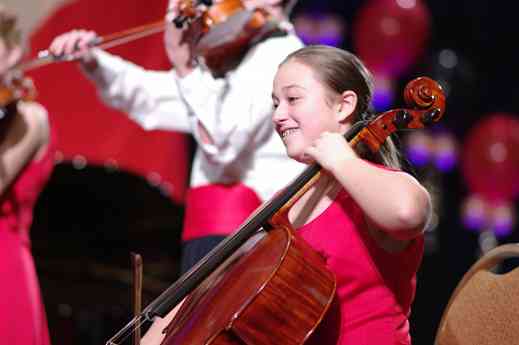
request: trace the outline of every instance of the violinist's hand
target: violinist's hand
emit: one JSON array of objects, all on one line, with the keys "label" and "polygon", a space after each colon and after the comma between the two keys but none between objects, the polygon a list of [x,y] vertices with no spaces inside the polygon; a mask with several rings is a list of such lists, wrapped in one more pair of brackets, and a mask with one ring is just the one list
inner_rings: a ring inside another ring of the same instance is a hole
[{"label": "violinist's hand", "polygon": [[176,27],[173,21],[179,14],[183,5],[183,1],[179,0],[170,0],[166,14],[165,19],[168,23],[166,26],[164,34],[164,43],[169,60],[175,68],[177,75],[183,77],[190,73],[196,65],[194,50],[194,43],[196,38],[192,27],[188,28],[184,24],[184,27],[180,29]]},{"label": "violinist's hand", "polygon": [[243,4],[245,8],[252,10],[258,8],[262,8],[272,6],[276,6],[281,4],[282,0],[243,0]]},{"label": "violinist's hand", "polygon": [[91,53],[91,46],[97,37],[97,35],[94,31],[80,30],[73,30],[58,36],[50,43],[49,52],[56,57],[61,57],[73,59],[78,59],[88,68],[95,68],[95,59]]},{"label": "violinist's hand", "polygon": [[321,167],[333,173],[336,169],[342,167],[345,162],[351,159],[355,159],[359,158],[343,136],[339,133],[323,132],[312,144],[305,149],[305,155],[316,161]]},{"label": "violinist's hand", "polygon": [[278,20],[282,20],[284,16],[283,11],[282,0],[243,0],[242,2],[245,8],[252,11],[256,9],[261,9],[265,11]]}]

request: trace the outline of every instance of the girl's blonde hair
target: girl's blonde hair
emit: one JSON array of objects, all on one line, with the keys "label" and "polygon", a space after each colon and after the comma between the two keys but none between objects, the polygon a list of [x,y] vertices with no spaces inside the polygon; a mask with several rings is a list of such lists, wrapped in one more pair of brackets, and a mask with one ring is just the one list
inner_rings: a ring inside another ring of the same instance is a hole
[{"label": "girl's blonde hair", "polygon": [[9,49],[14,46],[21,45],[22,34],[21,31],[17,25],[17,17],[11,11],[7,10],[4,6],[0,4],[0,38],[4,40],[6,44]]}]

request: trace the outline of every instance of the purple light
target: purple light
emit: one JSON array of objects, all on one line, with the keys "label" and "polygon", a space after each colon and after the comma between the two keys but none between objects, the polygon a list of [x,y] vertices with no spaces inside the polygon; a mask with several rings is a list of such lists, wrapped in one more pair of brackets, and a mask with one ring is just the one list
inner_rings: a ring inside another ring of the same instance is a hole
[{"label": "purple light", "polygon": [[511,234],[514,225],[512,219],[496,219],[493,225],[493,230],[496,236],[500,238],[502,238],[507,236]]},{"label": "purple light", "polygon": [[479,231],[486,228],[488,223],[487,207],[486,203],[483,199],[476,195],[472,195],[465,200],[462,206],[462,221],[464,225],[467,229],[475,231]]},{"label": "purple light", "polygon": [[440,171],[445,172],[450,170],[456,165],[457,159],[457,142],[453,135],[447,131],[445,131],[436,135],[433,141],[434,145],[434,153],[435,157],[434,160],[436,166]]},{"label": "purple light", "polygon": [[304,43],[308,45],[313,44],[323,44],[339,47],[343,41],[344,29],[345,26],[343,18],[333,14],[321,13],[302,13],[294,19],[294,25],[297,33]]},{"label": "purple light", "polygon": [[511,204],[506,201],[494,202],[483,199],[481,196],[476,195],[472,195],[466,199],[462,207],[462,220],[465,227],[470,230],[482,232],[485,231],[492,231],[496,237],[502,238],[511,234],[515,224],[515,217],[514,210]]},{"label": "purple light", "polygon": [[415,132],[409,133],[406,137],[406,144],[405,146],[407,158],[409,159],[411,163],[418,167],[426,166],[431,159],[432,151],[432,140],[429,134],[425,132],[419,131]]},{"label": "purple light", "polygon": [[319,36],[317,37],[312,34],[304,33],[300,33],[299,36],[306,46],[307,45],[322,44],[337,47],[339,47],[342,41],[342,37],[330,36]]},{"label": "purple light", "polygon": [[497,237],[504,237],[508,236],[512,232],[515,222],[515,217],[514,212],[511,205],[507,203],[501,203],[493,206],[492,211],[492,228],[494,232]]},{"label": "purple light", "polygon": [[377,87],[374,92],[373,96],[372,101],[373,106],[377,112],[385,111],[386,110],[390,108],[393,103],[393,94],[391,90],[390,89],[380,88]]},{"label": "purple light", "polygon": [[410,161],[413,165],[420,167],[426,165],[430,159],[430,154],[429,149],[423,146],[416,146],[415,144],[415,146],[407,148],[406,156]]},{"label": "purple light", "polygon": [[453,168],[456,164],[457,160],[457,156],[452,151],[450,152],[446,152],[438,153],[435,158],[434,161],[435,165],[440,171],[445,172],[452,170]]},{"label": "purple light", "polygon": [[462,219],[464,227],[470,230],[477,231],[478,231],[485,227],[485,226],[487,222],[483,214],[475,212],[473,213],[469,213],[464,215]]}]

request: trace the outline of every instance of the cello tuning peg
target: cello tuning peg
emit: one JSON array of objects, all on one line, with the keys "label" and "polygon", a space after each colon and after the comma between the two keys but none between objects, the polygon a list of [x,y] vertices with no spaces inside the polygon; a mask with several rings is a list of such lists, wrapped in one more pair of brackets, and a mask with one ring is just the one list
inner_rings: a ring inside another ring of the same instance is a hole
[{"label": "cello tuning peg", "polygon": [[395,119],[394,117],[393,124],[399,129],[403,129],[408,128],[409,123],[411,122],[413,118],[412,117],[407,110],[399,110],[396,114]]},{"label": "cello tuning peg", "polygon": [[427,126],[437,121],[440,115],[440,111],[438,108],[434,108],[434,109],[427,111],[422,115],[422,121],[425,126]]}]

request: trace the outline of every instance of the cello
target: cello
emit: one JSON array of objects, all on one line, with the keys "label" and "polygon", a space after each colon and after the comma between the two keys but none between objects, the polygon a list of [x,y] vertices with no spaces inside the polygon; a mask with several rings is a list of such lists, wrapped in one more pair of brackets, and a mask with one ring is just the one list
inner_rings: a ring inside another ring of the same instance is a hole
[{"label": "cello", "polygon": [[[324,259],[299,237],[288,221],[288,210],[321,177],[321,168],[317,163],[309,167],[286,188],[256,210],[242,225],[240,229],[221,243],[154,301],[139,315],[107,342],[107,344],[123,344],[135,328],[152,321],[155,316],[163,317],[187,296],[173,320],[164,330],[165,336],[160,345],[195,344],[246,344],[250,345],[271,344],[303,344],[314,331],[330,306],[335,292],[335,280],[333,274],[325,267]],[[423,77],[411,81],[405,88],[404,99],[409,108],[390,110],[369,121],[356,123],[345,135],[350,144],[362,158],[377,152],[388,136],[399,130],[423,128],[437,122],[443,115],[445,108],[445,97],[440,86],[431,79]]]}]

